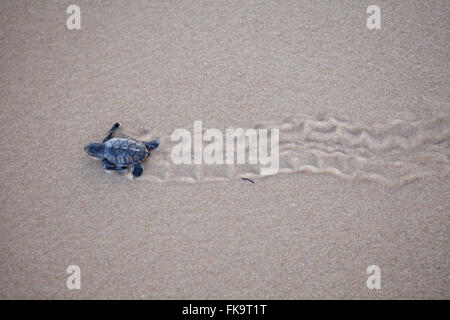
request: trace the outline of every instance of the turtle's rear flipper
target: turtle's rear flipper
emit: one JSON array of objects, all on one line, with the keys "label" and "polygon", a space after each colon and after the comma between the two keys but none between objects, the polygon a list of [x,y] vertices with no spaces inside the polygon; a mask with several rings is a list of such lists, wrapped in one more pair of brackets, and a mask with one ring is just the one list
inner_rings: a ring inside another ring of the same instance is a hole
[{"label": "turtle's rear flipper", "polygon": [[139,164],[135,164],[132,169],[132,173],[134,177],[135,178],[139,177],[143,172],[143,167]]},{"label": "turtle's rear flipper", "polygon": [[127,168],[125,167],[118,166],[110,162],[106,159],[103,159],[102,163],[102,167],[107,170],[123,170]]},{"label": "turtle's rear flipper", "polygon": [[113,134],[115,131],[120,125],[118,122],[116,123],[115,123],[108,133],[104,140],[103,139],[103,143],[111,139]]},{"label": "turtle's rear flipper", "polygon": [[159,145],[160,144],[159,140],[155,139],[157,140],[147,141],[149,142],[144,142],[145,146],[150,150],[156,149]]}]

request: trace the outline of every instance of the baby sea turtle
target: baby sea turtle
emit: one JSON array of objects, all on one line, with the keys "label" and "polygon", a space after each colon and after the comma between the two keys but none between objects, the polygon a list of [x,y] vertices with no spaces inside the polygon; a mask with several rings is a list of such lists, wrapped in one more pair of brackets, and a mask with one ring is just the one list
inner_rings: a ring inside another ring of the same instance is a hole
[{"label": "baby sea turtle", "polygon": [[154,140],[147,142],[143,142],[130,138],[112,138],[112,136],[115,131],[120,125],[119,123],[115,123],[105,138],[102,143],[90,143],[83,149],[91,156],[103,159],[102,163],[102,167],[107,170],[122,170],[132,166],[132,173],[135,178],[140,176],[144,169],[140,163],[149,155],[149,151],[155,149],[159,146],[159,140]]}]

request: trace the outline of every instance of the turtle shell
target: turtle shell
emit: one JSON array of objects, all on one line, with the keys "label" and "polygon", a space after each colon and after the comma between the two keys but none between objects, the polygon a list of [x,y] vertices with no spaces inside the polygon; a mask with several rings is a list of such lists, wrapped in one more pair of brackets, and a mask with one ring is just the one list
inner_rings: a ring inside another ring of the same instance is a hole
[{"label": "turtle shell", "polygon": [[104,143],[105,147],[105,151],[106,159],[110,162],[119,166],[130,166],[143,160],[149,153],[145,145],[141,142],[135,140],[131,138],[114,138],[109,140]]}]

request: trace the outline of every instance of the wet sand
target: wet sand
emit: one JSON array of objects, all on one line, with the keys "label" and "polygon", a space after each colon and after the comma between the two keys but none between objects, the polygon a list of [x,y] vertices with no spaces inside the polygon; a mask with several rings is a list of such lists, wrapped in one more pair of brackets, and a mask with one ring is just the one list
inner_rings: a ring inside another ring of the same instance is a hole
[{"label": "wet sand", "polygon": [[[450,135],[448,71],[449,13],[446,1],[378,1],[382,14],[382,30],[372,31],[365,27],[367,4],[354,1],[249,2],[245,3],[173,2],[80,1],[82,30],[68,30],[65,25],[67,4],[53,2],[5,1],[0,4],[0,157],[1,165],[0,222],[0,298],[50,299],[183,298],[266,299],[341,298],[348,299],[449,298],[449,151]],[[170,160],[170,133],[177,128],[192,129],[195,120],[202,120],[204,128],[256,128],[267,125],[280,127],[280,174],[262,178],[249,166],[175,166]],[[100,142],[112,124],[118,120],[122,126],[120,133],[143,139],[159,137],[163,143],[144,164],[144,175],[138,179],[129,179],[130,174],[107,173],[82,150],[88,142]],[[382,268],[381,290],[368,290],[366,268],[374,263]],[[81,267],[81,290],[67,290],[68,265]],[[243,175],[251,178],[255,184],[239,179]]]}]

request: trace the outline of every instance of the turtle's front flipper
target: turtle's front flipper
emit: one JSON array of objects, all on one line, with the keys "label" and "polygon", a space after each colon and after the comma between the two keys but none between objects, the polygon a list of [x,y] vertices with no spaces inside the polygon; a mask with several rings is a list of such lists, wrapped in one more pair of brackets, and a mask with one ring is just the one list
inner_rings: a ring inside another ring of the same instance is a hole
[{"label": "turtle's front flipper", "polygon": [[135,178],[139,177],[143,172],[143,167],[139,164],[135,164],[132,169],[132,173]]},{"label": "turtle's front flipper", "polygon": [[111,139],[113,134],[115,131],[120,125],[118,122],[116,123],[115,123],[108,133],[104,140],[103,139],[103,143]]},{"label": "turtle's front flipper", "polygon": [[159,145],[159,140],[151,140],[153,141],[144,142],[144,145],[150,150],[156,149]]},{"label": "turtle's front flipper", "polygon": [[106,159],[103,159],[102,163],[102,167],[107,170],[123,170],[126,168],[124,167],[118,166],[110,162]]}]

